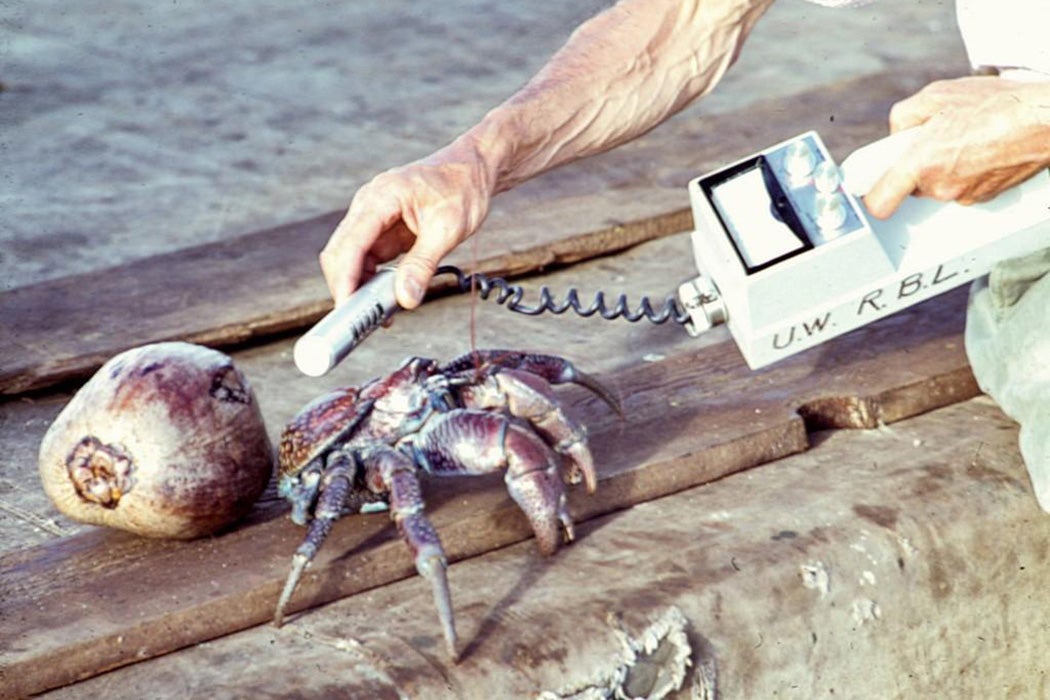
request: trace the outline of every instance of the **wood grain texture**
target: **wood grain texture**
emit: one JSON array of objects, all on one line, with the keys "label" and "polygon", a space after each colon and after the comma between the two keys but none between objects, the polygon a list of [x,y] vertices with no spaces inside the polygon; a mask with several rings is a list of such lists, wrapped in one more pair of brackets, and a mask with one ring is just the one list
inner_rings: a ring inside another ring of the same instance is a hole
[{"label": "wood grain texture", "polygon": [[[1039,512],[1016,446],[1017,427],[986,398],[973,399],[877,430],[823,432],[814,448],[775,463],[583,523],[576,544],[545,560],[529,541],[453,565],[450,576],[465,655],[456,665],[444,658],[427,585],[419,578],[384,586],[297,617],[281,629],[260,626],[49,693],[46,700],[214,697],[314,697],[472,699],[537,697],[540,691],[581,690],[625,666],[624,649],[609,616],[616,616],[632,637],[672,606],[686,618],[692,665],[679,696],[731,698],[1044,697],[1047,652],[1045,582],[1050,572],[1050,518]],[[634,697],[667,656],[644,653],[632,669]]]},{"label": "wood grain texture", "polygon": [[[978,390],[968,370],[961,337],[965,290],[960,289],[836,340],[829,352],[793,358],[758,372],[750,371],[730,342],[633,366],[605,379],[622,396],[627,419],[621,423],[596,399],[575,388],[565,394],[566,403],[588,426],[601,477],[593,497],[574,490],[569,503],[579,521],[650,500],[806,449],[809,441],[801,414],[820,415],[822,424],[869,426],[914,415],[975,395]],[[2,556],[0,591],[0,680],[8,697],[35,693],[268,621],[302,531],[281,516],[282,507],[258,508],[252,521],[229,533],[203,541],[180,543],[147,541],[117,532],[93,531]],[[340,521],[300,586],[291,607],[300,610],[414,575],[411,558],[384,515],[349,517]],[[453,562],[530,537],[528,526],[496,476],[428,485],[428,510]]]},{"label": "wood grain texture", "polygon": [[[13,395],[86,377],[110,357],[127,348],[151,342],[180,339],[226,348],[307,327],[331,308],[315,259],[342,214],[336,212],[215,243],[152,257],[108,269],[19,288],[0,294],[0,395]],[[960,73],[957,56],[834,84],[784,100],[760,102],[740,114],[673,120],[648,135],[613,152],[554,171],[499,197],[481,233],[450,257],[451,262],[491,273],[515,275],[615,252],[649,239],[691,228],[685,184],[692,177],[802,131],[817,128],[838,157],[885,134],[889,106],[935,77]]]}]

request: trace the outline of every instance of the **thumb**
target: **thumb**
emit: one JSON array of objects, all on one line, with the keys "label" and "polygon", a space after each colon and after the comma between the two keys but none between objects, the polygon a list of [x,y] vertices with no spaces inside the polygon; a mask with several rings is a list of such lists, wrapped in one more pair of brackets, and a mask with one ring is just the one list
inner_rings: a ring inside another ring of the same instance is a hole
[{"label": "thumb", "polygon": [[416,308],[421,302],[440,262],[469,232],[464,233],[463,217],[459,210],[444,206],[426,211],[426,217],[418,216],[406,221],[409,225],[410,230],[417,232],[415,241],[398,265],[395,289],[399,304],[406,309]]},{"label": "thumb", "polygon": [[904,200],[916,190],[917,180],[908,169],[898,165],[889,169],[876,183],[864,197],[864,202],[870,214],[879,219],[887,219],[893,214]]},{"label": "thumb", "polygon": [[398,264],[396,277],[395,290],[398,302],[404,309],[413,309],[420,305],[441,258],[446,251],[429,248],[420,238]]}]

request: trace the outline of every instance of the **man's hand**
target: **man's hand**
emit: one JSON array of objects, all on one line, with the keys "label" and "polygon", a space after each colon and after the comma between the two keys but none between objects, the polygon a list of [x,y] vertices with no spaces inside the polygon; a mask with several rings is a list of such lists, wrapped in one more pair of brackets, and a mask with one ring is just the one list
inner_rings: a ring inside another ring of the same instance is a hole
[{"label": "man's hand", "polygon": [[418,306],[441,259],[459,243],[478,229],[488,212],[494,179],[479,152],[468,139],[461,139],[422,160],[381,173],[356,193],[346,214],[320,255],[320,262],[330,291],[337,305],[343,301],[383,263],[407,251],[397,270],[396,291],[399,304],[406,309]]},{"label": "man's hand", "polygon": [[873,187],[864,199],[870,213],[879,218],[888,218],[907,196],[913,194],[966,204],[988,200],[1050,165],[1050,83],[1022,82],[995,77],[968,77],[934,82],[913,96],[895,104],[890,115],[891,133],[923,124],[922,137]]},{"label": "man's hand", "polygon": [[424,160],[383,173],[361,189],[321,255],[321,264],[333,298],[340,304],[379,264],[408,251],[398,266],[396,289],[399,303],[407,309],[417,306],[441,258],[480,226],[495,195],[552,168],[609,149],[641,135],[713,88],[735,59],[747,34],[774,0],[620,0],[578,27],[560,50],[516,93],[494,109],[452,144]]}]

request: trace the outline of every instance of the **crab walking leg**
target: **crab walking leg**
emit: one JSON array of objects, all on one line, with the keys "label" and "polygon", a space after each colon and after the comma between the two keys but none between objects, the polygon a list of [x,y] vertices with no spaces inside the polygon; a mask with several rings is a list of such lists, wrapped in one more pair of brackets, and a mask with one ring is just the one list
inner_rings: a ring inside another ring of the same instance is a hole
[{"label": "crab walking leg", "polygon": [[589,493],[593,493],[597,485],[597,476],[592,455],[586,441],[587,433],[585,428],[564,412],[549,383],[540,376],[521,370],[501,370],[492,373],[476,384],[464,386],[460,391],[460,398],[467,407],[483,409],[497,409],[506,410],[516,417],[527,420],[555,451],[567,458],[570,467],[566,470],[567,483],[578,483],[583,480]]},{"label": "crab walking leg", "polygon": [[450,361],[440,368],[442,374],[448,375],[462,373],[468,375],[471,371],[485,373],[490,372],[495,368],[519,370],[541,377],[551,384],[573,383],[588,389],[601,399],[622,418],[623,414],[619,401],[611,391],[595,378],[577,369],[574,364],[563,358],[557,356],[508,350],[491,350],[479,350],[465,354]]},{"label": "crab walking leg", "polygon": [[571,541],[574,533],[559,473],[559,458],[541,438],[526,425],[501,414],[475,409],[459,409],[434,417],[411,443],[418,463],[432,474],[446,476],[481,474],[504,470],[508,492],[530,521],[541,552],[551,555],[557,548],[562,530],[566,541]]},{"label": "crab walking leg", "polygon": [[287,579],[276,608],[274,619],[275,626],[279,627],[283,625],[285,609],[306,567],[313,559],[331,530],[333,524],[340,516],[354,480],[356,466],[352,456],[337,452],[330,457],[320,481],[320,490],[312,519],[309,523],[306,536],[294,555],[292,568]]},{"label": "crab walking leg", "polygon": [[413,552],[416,571],[430,582],[435,603],[449,655],[454,660],[458,658],[457,640],[450,591],[447,579],[447,560],[437,532],[424,513],[424,503],[415,465],[409,455],[384,446],[364,456],[363,462],[370,475],[378,475],[389,495],[390,513],[396,524],[401,535]]}]

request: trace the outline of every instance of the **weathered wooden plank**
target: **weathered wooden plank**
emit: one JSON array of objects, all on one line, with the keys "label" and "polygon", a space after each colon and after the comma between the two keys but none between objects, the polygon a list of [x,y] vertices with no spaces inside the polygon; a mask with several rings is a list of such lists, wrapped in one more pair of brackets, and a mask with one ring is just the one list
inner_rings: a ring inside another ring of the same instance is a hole
[{"label": "weathered wooden plank", "polygon": [[[316,255],[339,219],[337,212],[220,242],[144,259],[110,269],[19,288],[0,294],[0,395],[16,394],[84,377],[117,352],[143,343],[180,338],[225,348],[303,327],[317,320],[331,306],[316,265]],[[483,231],[451,261],[499,274],[517,274],[613,252],[652,238],[684,230],[691,226],[685,184],[690,177],[806,129],[819,128],[834,152],[841,155],[884,134],[888,106],[934,77],[960,72],[956,56],[831,85],[787,99],[758,103],[743,114],[720,115],[696,120],[675,119],[649,135],[614,152],[555,171],[498,198]]]},{"label": "weathered wooden plank", "polygon": [[[975,399],[876,431],[832,433],[807,453],[582,524],[577,544],[544,561],[527,542],[455,565],[451,572],[465,655],[455,666],[443,658],[427,586],[420,580],[401,581],[330,605],[297,618],[284,628],[260,627],[127,668],[49,694],[47,698],[177,698],[210,695],[285,697],[535,698],[542,691],[580,690],[628,665],[609,615],[617,615],[633,637],[673,605],[686,620],[689,667],[682,696],[735,698],[814,697],[1044,697],[1047,648],[1045,581],[1050,572],[1050,519],[1038,511],[1016,448],[1017,427],[986,399]],[[669,655],[643,652],[631,670],[636,690]]]},{"label": "weathered wooden plank", "polygon": [[[829,343],[825,348],[752,373],[729,342],[626,368],[606,380],[622,395],[627,419],[620,423],[594,398],[574,390],[566,399],[590,430],[601,477],[597,494],[590,497],[574,492],[570,504],[580,520],[652,499],[805,449],[808,443],[799,408],[827,423],[865,426],[918,413],[976,394],[977,389],[967,369],[961,338],[965,290],[959,290]],[[1,674],[9,695],[33,693],[267,621],[302,531],[279,516],[278,506],[258,508],[253,521],[227,534],[204,541],[181,543],[147,541],[117,532],[94,531],[3,556],[0,561]],[[412,561],[383,516],[342,519],[303,582],[291,607],[306,608],[412,575]],[[528,527],[496,478],[434,485],[428,489],[429,512],[453,561],[529,537]],[[864,406],[867,413],[827,408]]]}]

